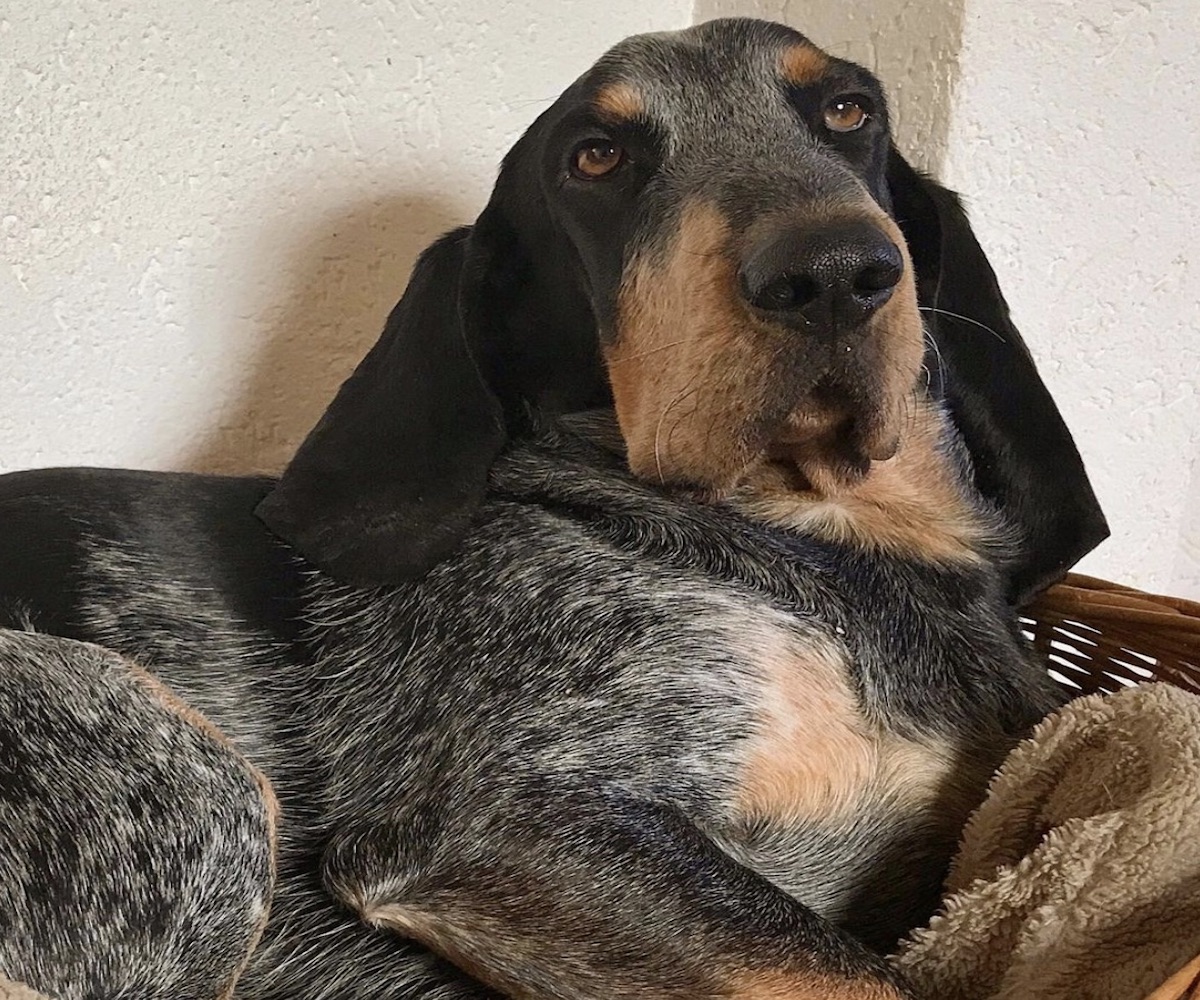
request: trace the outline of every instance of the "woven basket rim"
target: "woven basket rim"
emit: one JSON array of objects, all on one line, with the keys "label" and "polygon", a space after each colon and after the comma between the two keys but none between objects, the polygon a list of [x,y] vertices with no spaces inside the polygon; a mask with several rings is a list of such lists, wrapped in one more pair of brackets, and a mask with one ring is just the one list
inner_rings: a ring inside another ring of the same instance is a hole
[{"label": "woven basket rim", "polygon": [[1108,691],[1147,681],[1163,681],[1194,692],[1200,692],[1200,602],[1172,596],[1155,594],[1085,574],[1072,573],[1042,593],[1020,615],[1032,638],[1034,649],[1056,679],[1075,694]]}]

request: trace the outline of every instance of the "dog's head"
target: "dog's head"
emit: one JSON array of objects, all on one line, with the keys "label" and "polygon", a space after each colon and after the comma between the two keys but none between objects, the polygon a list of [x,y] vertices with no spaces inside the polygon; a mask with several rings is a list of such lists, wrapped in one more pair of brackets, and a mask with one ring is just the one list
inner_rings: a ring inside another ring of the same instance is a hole
[{"label": "dog's head", "polygon": [[506,157],[492,198],[474,226],[451,233],[424,253],[380,340],[342,389],[260,509],[266,522],[316,564],[351,583],[380,583],[418,575],[455,548],[483,495],[488,467],[507,442],[529,430],[530,416],[613,405],[635,475],[727,495],[765,465],[786,466],[799,488],[835,491],[891,459],[904,433],[906,406],[919,386],[944,397],[973,461],[975,485],[1021,532],[1021,555],[1012,568],[1011,595],[1019,600],[1054,578],[1106,535],[1106,528],[1073,443],[1012,323],[992,272],[954,195],[914,172],[890,145],[886,102],[878,81],[860,66],[830,57],[789,28],[763,22],[725,19],[679,32],[634,37],[615,47],[544,112]]}]

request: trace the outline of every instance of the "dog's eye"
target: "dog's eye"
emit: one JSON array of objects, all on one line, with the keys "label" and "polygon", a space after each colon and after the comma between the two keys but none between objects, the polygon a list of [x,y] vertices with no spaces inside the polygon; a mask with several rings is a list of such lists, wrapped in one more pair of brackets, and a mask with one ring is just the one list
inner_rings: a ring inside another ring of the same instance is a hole
[{"label": "dog's eye", "polygon": [[850,132],[862,128],[870,119],[870,114],[859,99],[846,97],[838,97],[826,105],[824,112],[824,120],[826,127],[835,132]]},{"label": "dog's eye", "polygon": [[626,155],[624,148],[608,140],[590,140],[576,149],[572,162],[572,172],[575,176],[585,180],[595,180],[611,174],[625,161]]}]

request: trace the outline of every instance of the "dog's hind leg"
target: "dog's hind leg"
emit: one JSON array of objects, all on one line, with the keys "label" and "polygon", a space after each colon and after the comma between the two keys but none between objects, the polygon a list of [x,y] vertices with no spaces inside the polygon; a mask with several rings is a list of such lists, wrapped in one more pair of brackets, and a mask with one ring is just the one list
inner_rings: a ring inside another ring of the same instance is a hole
[{"label": "dog's hind leg", "polygon": [[149,1000],[194,1000],[230,997],[266,921],[274,878],[274,800],[266,783],[208,722],[128,661],[100,647],[28,632],[0,630],[0,972],[61,1000],[121,996]]}]

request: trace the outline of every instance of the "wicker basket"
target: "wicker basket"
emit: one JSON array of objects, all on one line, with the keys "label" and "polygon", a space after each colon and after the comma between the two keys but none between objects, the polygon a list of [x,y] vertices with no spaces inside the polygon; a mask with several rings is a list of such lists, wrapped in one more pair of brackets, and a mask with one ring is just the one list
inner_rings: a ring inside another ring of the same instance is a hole
[{"label": "wicker basket", "polygon": [[1144,681],[1161,680],[1200,694],[1200,603],[1147,593],[1081,574],[1069,574],[1062,583],[1048,589],[1023,612],[1024,626],[1055,679],[1078,694],[1115,690]]},{"label": "wicker basket", "polygon": [[[1144,681],[1163,681],[1200,694],[1200,603],[1150,594],[1084,575],[1071,574],[1038,597],[1022,614],[1023,625],[1053,676],[1077,696],[1098,691],[1113,691]],[[1200,956],[1161,986],[1146,1000],[1200,1000]]]},{"label": "wicker basket", "polygon": [[1197,1000],[1200,996],[1200,956],[1180,970],[1158,989],[1153,992],[1146,1000]]}]

